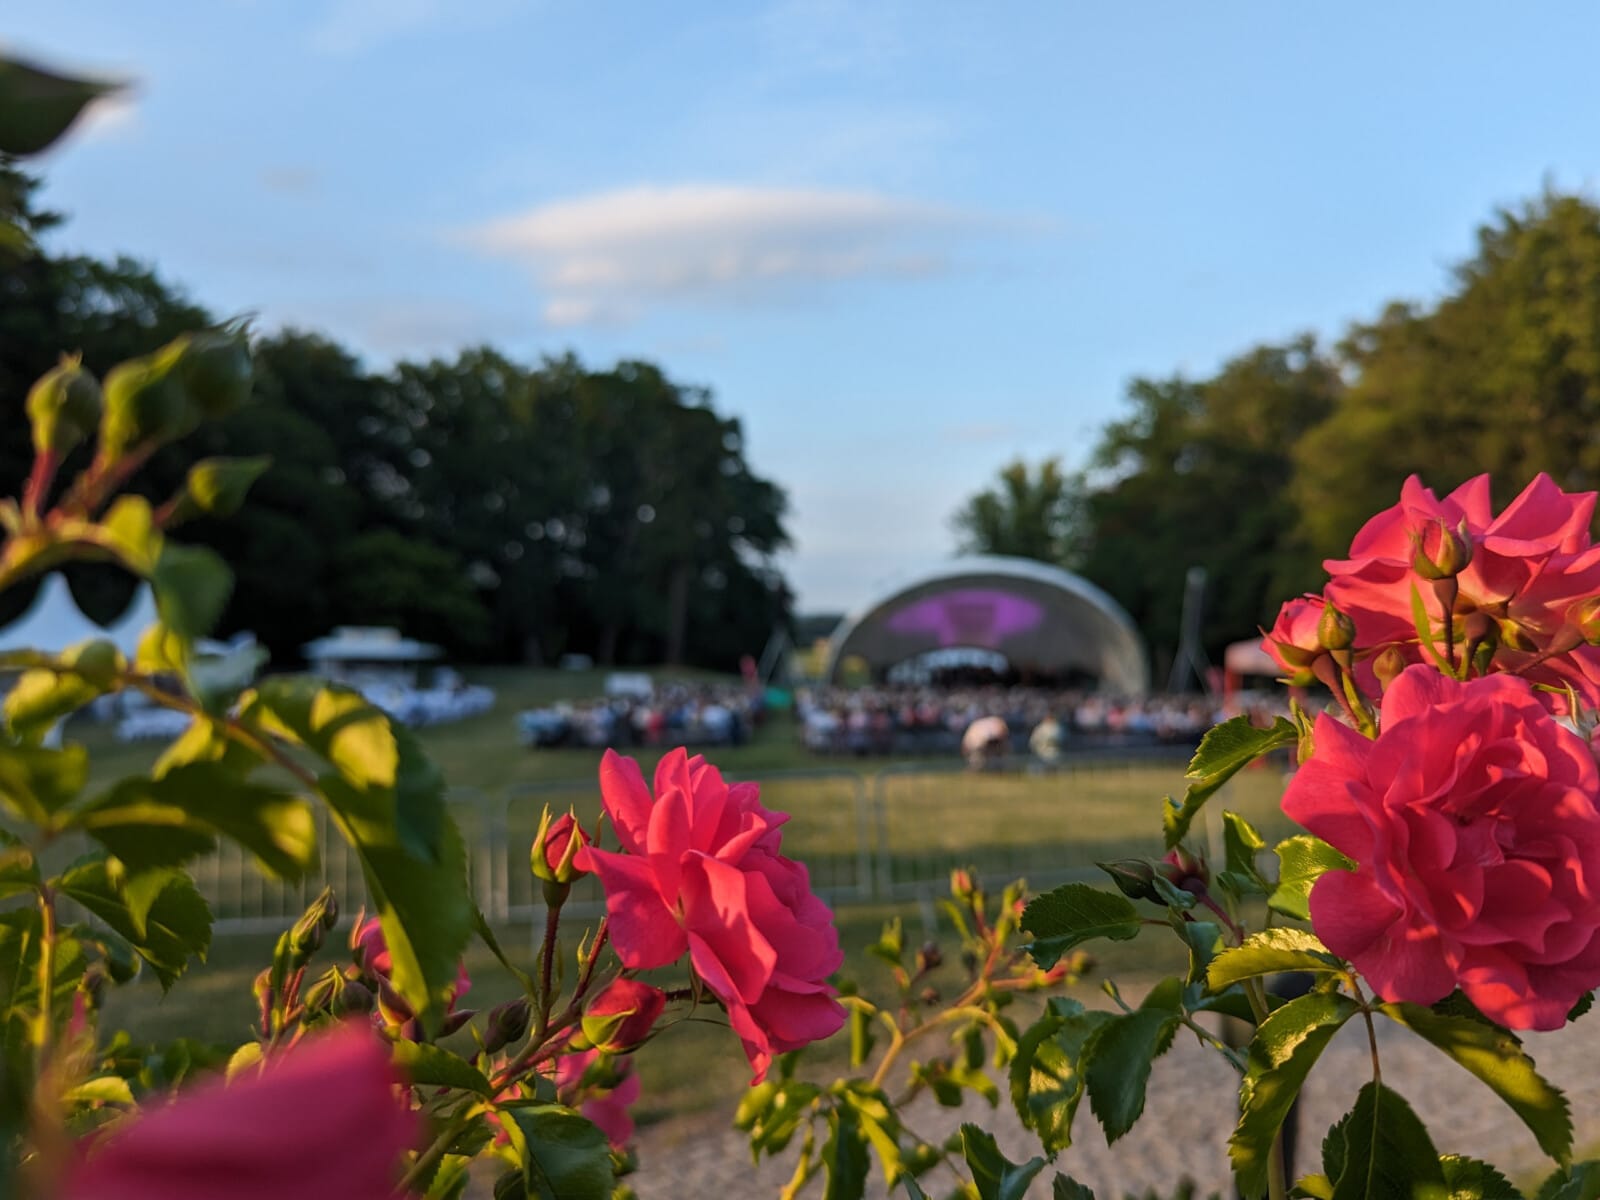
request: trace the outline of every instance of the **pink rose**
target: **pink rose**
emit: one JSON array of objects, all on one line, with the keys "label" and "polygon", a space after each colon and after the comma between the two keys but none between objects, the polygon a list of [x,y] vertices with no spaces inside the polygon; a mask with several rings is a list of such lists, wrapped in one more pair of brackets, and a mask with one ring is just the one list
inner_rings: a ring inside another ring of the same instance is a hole
[{"label": "pink rose", "polygon": [[1585,741],[1550,717],[1526,681],[1502,673],[1460,683],[1421,665],[1401,672],[1383,696],[1380,737],[1370,741],[1326,714],[1315,723],[1315,753],[1291,782],[1282,803],[1286,814],[1357,862],[1355,872],[1331,871],[1319,878],[1309,901],[1315,929],[1330,949],[1351,961],[1385,1000],[1432,1004],[1459,986],[1482,1012],[1512,1029],[1556,1029],[1581,994],[1600,985],[1600,774]]},{"label": "pink rose", "polygon": [[1308,686],[1313,680],[1309,673],[1312,663],[1325,652],[1319,637],[1319,628],[1325,605],[1323,597],[1307,595],[1283,603],[1273,628],[1263,638],[1262,649],[1276,661],[1287,676],[1301,686]]},{"label": "pink rose", "polygon": [[[1324,595],[1354,618],[1361,650],[1372,652],[1398,643],[1411,661],[1421,661],[1411,603],[1412,588],[1417,587],[1436,630],[1443,618],[1432,585],[1412,568],[1417,552],[1440,557],[1445,533],[1461,530],[1471,545],[1469,561],[1456,577],[1455,619],[1461,628],[1456,640],[1459,651],[1470,618],[1493,634],[1497,644],[1491,668],[1525,673],[1534,681],[1560,686],[1570,681],[1589,704],[1600,704],[1600,650],[1579,644],[1567,621],[1568,610],[1577,602],[1600,593],[1600,547],[1592,547],[1589,532],[1596,497],[1594,493],[1565,494],[1547,475],[1539,474],[1499,516],[1491,511],[1488,475],[1469,480],[1441,501],[1413,475],[1403,485],[1400,503],[1372,517],[1354,538],[1348,559],[1325,562],[1331,578]],[[1357,672],[1364,689],[1371,684],[1370,670]],[[1562,710],[1560,698],[1546,696],[1546,702]]]},{"label": "pink rose", "polygon": [[611,1060],[610,1069],[618,1078],[612,1087],[583,1087],[583,1076],[600,1058],[599,1050],[592,1050],[564,1055],[557,1059],[555,1082],[561,1102],[572,1105],[576,1100],[579,1113],[599,1128],[616,1151],[622,1152],[634,1134],[634,1123],[628,1110],[639,1098],[641,1086],[630,1059]]},{"label": "pink rose", "polygon": [[661,990],[637,980],[619,978],[615,980],[592,999],[584,1008],[582,1026],[585,1036],[597,1048],[613,1053],[622,1053],[636,1048],[647,1038],[666,1005],[666,996]]},{"label": "pink rose", "polygon": [[754,1069],[756,1083],[764,1078],[773,1056],[831,1035],[842,1026],[845,1014],[826,980],[843,961],[830,909],[811,891],[805,867],[780,854],[781,824],[788,818],[761,806],[757,784],[726,785],[716,768],[680,748],[663,757],[656,771],[654,801],[636,762],[607,751],[600,769],[602,800],[626,854],[585,848],[578,866],[595,872],[603,885],[614,946],[624,965],[634,970],[666,966],[688,952],[694,971],[725,1006]]},{"label": "pink rose", "polygon": [[390,1196],[398,1179],[402,1154],[412,1146],[418,1127],[384,1045],[368,1029],[346,1026],[337,1031],[307,1039],[291,1051],[269,1059],[264,1070],[247,1072],[230,1085],[216,1078],[186,1090],[177,1099],[87,1142],[89,1151],[67,1174],[60,1200],[212,1200],[223,1195],[237,1200],[346,1200]]}]

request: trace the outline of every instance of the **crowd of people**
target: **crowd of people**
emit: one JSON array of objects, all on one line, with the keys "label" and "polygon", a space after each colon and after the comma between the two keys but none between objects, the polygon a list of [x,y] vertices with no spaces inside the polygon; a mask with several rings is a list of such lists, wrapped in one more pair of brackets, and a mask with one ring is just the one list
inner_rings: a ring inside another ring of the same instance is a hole
[{"label": "crowd of people", "polygon": [[[1027,755],[1048,763],[1073,750],[1161,744],[1193,745],[1212,724],[1235,713],[1223,713],[1218,705],[1197,695],[1153,695],[1127,699],[1094,692],[998,685],[949,688],[923,685],[803,689],[795,695],[801,737],[807,748],[819,754],[874,755],[931,755],[960,752],[976,766],[1009,755]],[[1252,700],[1252,717],[1266,719],[1280,710],[1277,701],[1259,698]]]},{"label": "crowd of people", "polygon": [[583,701],[565,701],[521,713],[518,719],[522,742],[531,747],[577,746],[618,748],[670,745],[705,746],[739,745],[747,740],[764,715],[761,690],[739,685],[673,683],[651,686],[647,692],[636,692]]}]

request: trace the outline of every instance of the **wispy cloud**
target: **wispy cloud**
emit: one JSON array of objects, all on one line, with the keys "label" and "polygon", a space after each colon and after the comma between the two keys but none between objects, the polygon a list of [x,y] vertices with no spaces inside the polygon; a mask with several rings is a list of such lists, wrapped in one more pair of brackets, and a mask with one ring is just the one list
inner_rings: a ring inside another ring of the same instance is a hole
[{"label": "wispy cloud", "polygon": [[399,36],[409,35],[447,23],[454,28],[480,31],[526,6],[525,0],[373,0],[331,0],[321,17],[309,30],[309,46],[314,52],[330,55],[354,55]]},{"label": "wispy cloud", "polygon": [[977,219],[951,208],[864,191],[713,185],[640,186],[550,203],[468,230],[464,239],[481,252],[525,264],[544,294],[543,320],[555,326],[629,321],[648,309],[671,303],[740,303],[792,296],[796,290],[845,280],[928,277],[948,270],[952,240]]}]

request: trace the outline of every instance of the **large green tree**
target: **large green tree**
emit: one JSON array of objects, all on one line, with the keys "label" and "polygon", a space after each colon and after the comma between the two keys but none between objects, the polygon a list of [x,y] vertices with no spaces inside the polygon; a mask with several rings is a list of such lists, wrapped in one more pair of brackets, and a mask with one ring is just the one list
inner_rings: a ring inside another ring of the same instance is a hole
[{"label": "large green tree", "polygon": [[1293,493],[1307,562],[1341,554],[1365,517],[1395,502],[1404,476],[1416,472],[1435,490],[1446,491],[1470,476],[1489,472],[1501,504],[1538,471],[1548,471],[1564,488],[1588,490],[1600,487],[1600,207],[1583,197],[1548,192],[1518,209],[1501,211],[1478,232],[1476,254],[1455,269],[1453,290],[1434,306],[1392,304],[1377,321],[1354,327],[1341,348],[1353,381],[1338,407],[1296,445]]},{"label": "large green tree", "polygon": [[[772,558],[787,542],[784,493],[750,469],[738,421],[716,414],[705,391],[676,384],[654,365],[633,362],[594,372],[568,356],[528,367],[487,348],[374,373],[342,346],[318,334],[289,331],[256,338],[254,402],[154,458],[136,479],[135,489],[162,500],[179,485],[186,462],[199,455],[268,455],[274,461],[239,514],[225,523],[195,522],[185,537],[212,546],[231,563],[237,582],[220,631],[253,630],[282,662],[335,623],[391,623],[467,657],[549,660],[566,651],[589,652],[606,661],[681,661],[728,667],[760,648],[789,615],[790,598]],[[0,488],[15,493],[32,457],[22,405],[28,388],[64,351],[79,352],[92,371],[145,352],[215,319],[138,262],[53,256],[38,247],[56,217],[35,208],[36,181],[0,163],[0,220],[21,234],[0,246],[0,397],[11,419],[0,424]],[[90,612],[109,618],[127,601],[131,584],[116,570],[74,567],[74,589]],[[14,613],[29,597],[12,593]]]},{"label": "large green tree", "polygon": [[995,484],[970,498],[951,518],[961,552],[1022,557],[1064,566],[1076,565],[1082,556],[1084,535],[1083,478],[1064,471],[1059,457],[1042,461],[1035,470],[1020,458],[1002,469]]},{"label": "large green tree", "polygon": [[1288,490],[1293,468],[1289,447],[1331,411],[1343,386],[1336,367],[1308,335],[1284,345],[1260,347],[1229,362],[1212,379],[1135,380],[1128,390],[1129,415],[1107,426],[1094,453],[1087,501],[1090,544],[1081,566],[1087,577],[1106,589],[1128,610],[1151,644],[1157,662],[1169,661],[1177,646],[1187,569],[1204,567],[1208,580],[1202,624],[1202,642],[1211,655],[1269,620],[1298,559],[1290,536],[1294,523]]}]

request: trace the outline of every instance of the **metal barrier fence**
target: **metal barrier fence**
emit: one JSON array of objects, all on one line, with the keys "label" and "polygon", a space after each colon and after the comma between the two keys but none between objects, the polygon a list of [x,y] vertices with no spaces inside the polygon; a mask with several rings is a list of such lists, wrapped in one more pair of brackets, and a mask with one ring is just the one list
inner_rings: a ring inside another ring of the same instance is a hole
[{"label": "metal barrier fence", "polygon": [[[1154,853],[1161,796],[1181,792],[1188,751],[1173,749],[1076,759],[1013,771],[968,771],[958,762],[892,765],[864,773],[842,767],[772,772],[760,777],[763,804],[789,814],[784,836],[784,851],[807,865],[815,891],[835,906],[926,897],[943,889],[953,867],[969,867],[990,884],[1025,876],[1035,888],[1098,875],[1094,861]],[[557,813],[572,808],[587,827],[599,812],[599,791],[592,779],[518,785],[496,795],[475,788],[452,790],[449,805],[463,836],[474,901],[493,924],[532,923],[544,912],[539,885],[529,869],[529,850],[545,804]],[[297,885],[266,879],[238,847],[228,846],[192,868],[199,888],[212,904],[218,933],[280,929],[291,923],[323,886],[333,885],[347,914],[363,903],[367,895],[357,859],[320,808],[321,869]],[[581,914],[603,909],[603,896],[593,878],[578,882],[569,903]]]}]

